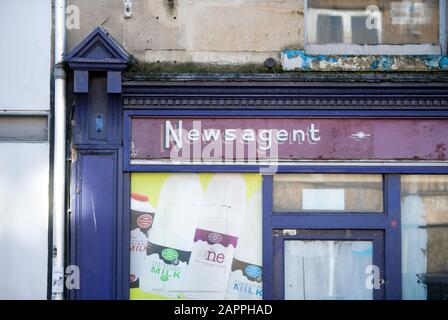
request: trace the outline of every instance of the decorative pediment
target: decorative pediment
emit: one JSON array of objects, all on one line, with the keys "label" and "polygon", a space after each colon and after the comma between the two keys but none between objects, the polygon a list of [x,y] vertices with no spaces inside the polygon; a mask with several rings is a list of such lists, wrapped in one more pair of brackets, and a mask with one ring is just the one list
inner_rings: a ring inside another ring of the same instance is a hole
[{"label": "decorative pediment", "polygon": [[65,60],[71,69],[76,70],[123,70],[127,67],[129,60],[129,56],[126,52],[108,33],[103,27],[97,27],[80,43],[76,46],[66,55]]},{"label": "decorative pediment", "polygon": [[103,71],[107,72],[107,93],[121,93],[122,71],[127,68],[130,57],[122,47],[108,34],[106,30],[101,27],[97,27],[80,43],[76,46],[65,56],[65,61],[74,72],[74,93],[89,93],[89,71]]}]

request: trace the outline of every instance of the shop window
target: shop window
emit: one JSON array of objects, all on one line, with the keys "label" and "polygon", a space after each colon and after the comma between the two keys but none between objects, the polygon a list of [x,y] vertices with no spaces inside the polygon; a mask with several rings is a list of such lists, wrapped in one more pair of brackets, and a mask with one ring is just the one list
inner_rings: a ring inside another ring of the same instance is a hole
[{"label": "shop window", "polygon": [[444,300],[448,299],[448,180],[448,175],[403,175],[401,179],[402,244],[402,283],[404,299],[437,299]]},{"label": "shop window", "polygon": [[279,174],[274,176],[273,185],[273,204],[274,212],[278,213],[287,212],[298,212],[302,213],[311,212],[347,212],[366,213],[383,212],[383,179],[382,175],[374,174]]},{"label": "shop window", "polygon": [[262,227],[261,178],[260,174],[164,173],[134,173],[131,177],[131,200],[130,295],[131,299],[262,299]]},{"label": "shop window", "polygon": [[339,0],[308,0],[306,12],[306,51],[310,54],[441,54],[445,45],[445,32],[444,28],[445,14],[445,0],[408,0],[404,1],[378,0],[343,1]]}]

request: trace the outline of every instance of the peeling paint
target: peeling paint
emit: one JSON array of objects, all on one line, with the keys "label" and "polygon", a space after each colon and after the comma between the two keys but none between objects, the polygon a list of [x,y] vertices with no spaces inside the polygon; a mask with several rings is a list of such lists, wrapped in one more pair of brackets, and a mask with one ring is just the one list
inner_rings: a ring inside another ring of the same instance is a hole
[{"label": "peeling paint", "polygon": [[426,65],[430,68],[438,68],[439,66],[440,56],[426,56],[422,59]]},{"label": "peeling paint", "polygon": [[446,145],[443,143],[439,143],[441,144],[437,144],[436,147],[435,151],[437,158],[442,160],[445,159],[446,159],[446,153],[445,155],[446,149]]},{"label": "peeling paint", "polygon": [[[338,59],[332,56],[316,55],[308,55],[302,50],[285,50],[282,55],[282,65],[286,64],[290,64],[292,66],[296,65],[297,66],[292,68],[299,68],[305,70],[312,68],[313,64],[318,63],[321,67],[325,68],[326,63],[334,64],[338,64]],[[285,60],[284,57],[285,53],[288,60]],[[287,71],[288,69],[283,68]]]},{"label": "peeling paint", "polygon": [[90,197],[91,202],[92,216],[93,223],[95,232],[96,234],[98,231],[97,226],[96,211],[94,201],[94,199],[92,195]]},{"label": "peeling paint", "polygon": [[378,71],[382,72],[401,71],[408,71],[412,72],[419,71],[441,71],[448,70],[448,56],[436,55],[425,55],[419,56],[415,55],[401,56],[382,55],[380,56],[369,55],[363,56],[335,55],[308,55],[302,50],[292,50],[288,49],[283,51],[281,57],[283,71]]},{"label": "peeling paint", "polygon": [[441,56],[439,60],[439,68],[442,70],[448,70],[448,56]]},{"label": "peeling paint", "polygon": [[381,70],[392,70],[394,65],[395,65],[394,57],[388,56],[382,56],[372,62],[370,66],[374,70],[380,69]]}]

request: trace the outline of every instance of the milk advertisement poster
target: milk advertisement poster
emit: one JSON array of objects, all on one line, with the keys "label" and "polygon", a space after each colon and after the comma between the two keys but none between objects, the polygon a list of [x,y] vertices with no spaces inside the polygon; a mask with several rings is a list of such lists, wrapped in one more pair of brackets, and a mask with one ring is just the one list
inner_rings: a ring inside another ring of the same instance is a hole
[{"label": "milk advertisement poster", "polygon": [[130,232],[138,235],[131,248],[131,299],[262,299],[262,274],[261,259],[262,255],[261,222],[262,215],[261,190],[261,175],[254,173],[247,174],[231,173],[134,173],[131,177],[131,193],[141,202],[132,202],[145,213],[151,211],[151,228],[143,235],[141,229],[136,228]]}]

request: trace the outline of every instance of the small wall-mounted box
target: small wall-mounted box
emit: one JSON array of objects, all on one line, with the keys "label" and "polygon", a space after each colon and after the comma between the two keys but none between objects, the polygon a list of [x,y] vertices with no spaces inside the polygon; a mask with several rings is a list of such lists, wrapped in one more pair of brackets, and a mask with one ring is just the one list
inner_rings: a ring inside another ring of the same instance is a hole
[{"label": "small wall-mounted box", "polygon": [[131,0],[123,0],[124,8],[124,17],[127,18],[131,18],[133,15],[133,1]]}]

